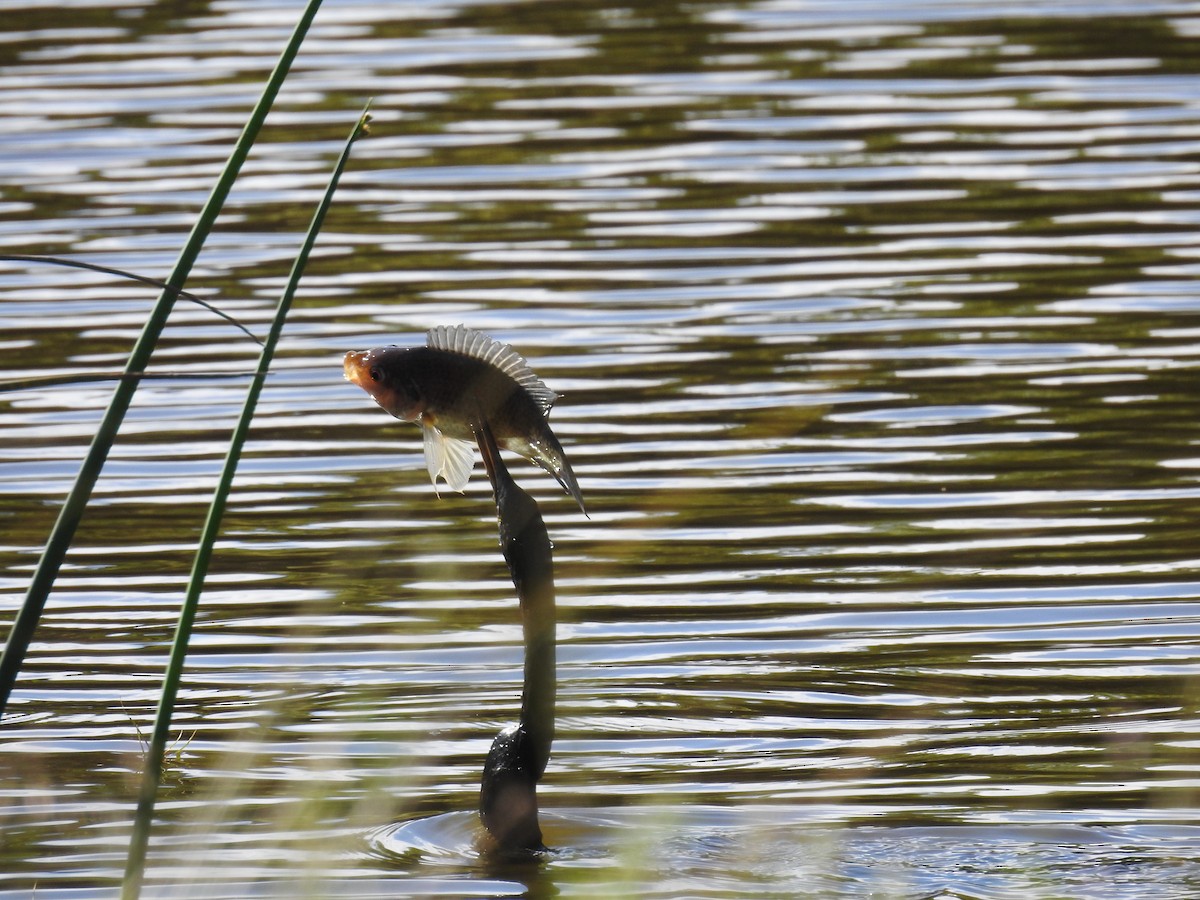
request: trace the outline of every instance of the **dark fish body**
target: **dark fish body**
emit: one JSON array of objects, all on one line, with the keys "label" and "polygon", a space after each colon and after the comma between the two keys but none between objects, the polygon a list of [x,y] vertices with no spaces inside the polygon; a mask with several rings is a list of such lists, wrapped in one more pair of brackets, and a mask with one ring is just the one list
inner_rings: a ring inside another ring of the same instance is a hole
[{"label": "dark fish body", "polygon": [[347,353],[344,360],[345,377],[365,389],[382,408],[401,420],[419,423],[424,433],[427,464],[435,484],[441,476],[454,491],[464,488],[474,463],[475,421],[484,416],[499,446],[519,454],[551,473],[584,509],[581,492],[561,445],[546,420],[556,396],[535,376],[515,350],[480,333],[460,327],[431,329],[426,347],[385,347]]},{"label": "dark fish body", "polygon": [[515,380],[484,361],[451,352],[426,347],[408,348],[389,347],[366,351],[361,366],[378,370],[382,389],[374,396],[383,408],[398,418],[412,421],[413,398],[420,398],[419,422],[439,427],[448,437],[475,441],[471,423],[477,409],[485,416],[502,447],[503,440],[542,430],[557,444],[550,432],[542,412],[531,396]]}]

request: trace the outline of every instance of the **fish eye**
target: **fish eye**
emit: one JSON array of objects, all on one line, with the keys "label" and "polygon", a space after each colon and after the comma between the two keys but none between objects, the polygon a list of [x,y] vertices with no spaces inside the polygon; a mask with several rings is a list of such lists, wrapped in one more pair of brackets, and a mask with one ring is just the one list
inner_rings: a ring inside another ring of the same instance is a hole
[{"label": "fish eye", "polygon": [[381,380],[381,372],[378,366],[372,366],[369,370],[369,376],[373,382],[378,382]]}]

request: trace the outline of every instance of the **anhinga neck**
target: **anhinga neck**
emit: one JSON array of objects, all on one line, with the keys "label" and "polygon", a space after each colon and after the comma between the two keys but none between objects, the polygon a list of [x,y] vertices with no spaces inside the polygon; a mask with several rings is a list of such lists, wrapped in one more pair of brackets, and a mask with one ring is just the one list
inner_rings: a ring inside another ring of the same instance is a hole
[{"label": "anhinga neck", "polygon": [[555,727],[556,661],[556,611],[553,576],[552,546],[537,504],[508,474],[486,421],[476,425],[478,442],[492,483],[497,506],[501,548],[519,597],[525,648],[524,682],[519,723],[501,732],[494,741],[485,762],[480,795],[480,816],[497,850],[544,850],[538,818],[536,786],[548,763]]},{"label": "anhinga neck", "polygon": [[556,609],[549,553],[547,548],[545,572],[531,583],[526,583],[520,593],[520,599],[525,651],[523,687],[520,724],[528,733],[531,744],[535,776],[540,779],[548,762],[555,731],[556,677]]}]

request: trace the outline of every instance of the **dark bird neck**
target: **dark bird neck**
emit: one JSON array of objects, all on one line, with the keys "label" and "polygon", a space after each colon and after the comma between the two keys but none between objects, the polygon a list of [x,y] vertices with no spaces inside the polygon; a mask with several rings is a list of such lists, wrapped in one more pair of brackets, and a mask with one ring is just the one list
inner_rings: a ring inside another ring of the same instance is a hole
[{"label": "dark bird neck", "polygon": [[550,544],[541,518],[533,504],[534,517],[520,539],[520,552],[525,560],[520,581],[513,574],[520,602],[525,650],[523,687],[520,723],[529,735],[535,775],[540,778],[547,764],[555,731],[556,675],[556,609]]},{"label": "dark bird neck", "polygon": [[553,576],[552,546],[536,502],[512,480],[501,458],[490,430],[484,422],[476,433],[496,498],[501,548],[519,598],[524,638],[524,682],[519,723],[501,732],[494,741],[484,766],[480,800],[481,819],[497,849],[524,851],[543,849],[535,790],[548,762],[555,728],[556,662],[556,609]]}]

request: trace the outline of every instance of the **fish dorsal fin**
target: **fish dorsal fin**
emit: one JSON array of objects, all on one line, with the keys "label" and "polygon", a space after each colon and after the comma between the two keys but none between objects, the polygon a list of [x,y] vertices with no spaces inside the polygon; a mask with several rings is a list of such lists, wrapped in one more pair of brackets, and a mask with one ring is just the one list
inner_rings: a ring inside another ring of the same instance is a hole
[{"label": "fish dorsal fin", "polygon": [[544,414],[548,414],[558,395],[548,388],[531,369],[525,359],[510,346],[463,325],[451,326],[438,326],[430,329],[427,334],[427,347],[456,353],[478,359],[495,367],[518,383],[533,399]]}]

